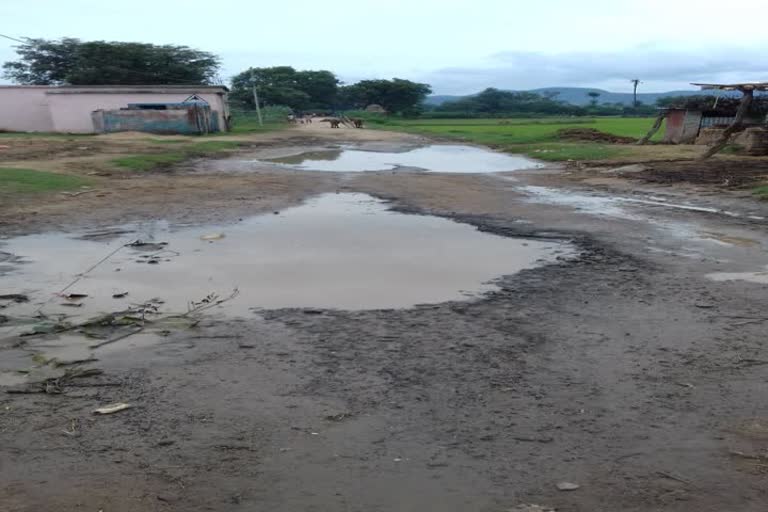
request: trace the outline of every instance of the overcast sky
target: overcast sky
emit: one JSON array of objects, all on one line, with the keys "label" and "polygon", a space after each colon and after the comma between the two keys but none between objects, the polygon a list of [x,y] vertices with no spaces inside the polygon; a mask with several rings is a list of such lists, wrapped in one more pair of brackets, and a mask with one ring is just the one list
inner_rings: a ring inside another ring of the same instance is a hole
[{"label": "overcast sky", "polygon": [[[107,0],[0,0],[0,33],[16,37],[100,39],[186,45],[214,52],[222,57],[224,79],[249,66],[291,65],[301,69],[329,69],[347,83],[366,78],[405,78],[430,83],[437,94],[462,94],[491,86],[512,90],[549,86],[590,86],[616,91],[631,91],[630,78],[642,79],[641,91],[649,92],[691,88],[690,81],[768,81],[768,1],[746,0],[731,4],[712,0],[525,0],[216,0],[132,0],[127,3]],[[13,42],[0,38],[0,62],[14,59]]]}]

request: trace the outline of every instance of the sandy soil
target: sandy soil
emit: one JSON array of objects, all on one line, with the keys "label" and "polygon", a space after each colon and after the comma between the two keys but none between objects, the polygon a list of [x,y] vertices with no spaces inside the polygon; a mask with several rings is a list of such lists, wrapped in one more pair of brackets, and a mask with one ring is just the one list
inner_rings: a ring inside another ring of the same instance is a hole
[{"label": "sandy soil", "polygon": [[[448,217],[503,236],[571,240],[579,249],[580,257],[502,278],[500,291],[475,302],[453,302],[402,309],[359,311],[281,309],[238,320],[206,319],[192,329],[175,330],[156,343],[133,348],[127,342],[95,355],[104,374],[79,380],[59,394],[0,395],[0,510],[16,511],[171,511],[234,510],[307,511],[532,511],[528,503],[565,511],[764,512],[768,498],[768,423],[765,285],[743,281],[714,282],[706,277],[711,272],[755,272],[767,265],[766,204],[733,197],[703,196],[687,188],[635,183],[614,175],[573,176],[574,170],[548,168],[498,175],[399,173],[314,173],[265,168],[247,174],[197,162],[166,173],[107,181],[95,193],[2,205],[0,234],[8,235],[52,229],[69,230],[154,218],[188,222],[219,221],[289,206],[322,191],[358,191],[386,198],[400,211]],[[415,145],[424,139],[379,131],[338,129],[316,124],[266,136],[258,141],[263,151],[343,143]],[[119,400],[138,405],[134,409],[99,418],[92,409]],[[566,493],[555,486],[564,480],[581,486]]]}]

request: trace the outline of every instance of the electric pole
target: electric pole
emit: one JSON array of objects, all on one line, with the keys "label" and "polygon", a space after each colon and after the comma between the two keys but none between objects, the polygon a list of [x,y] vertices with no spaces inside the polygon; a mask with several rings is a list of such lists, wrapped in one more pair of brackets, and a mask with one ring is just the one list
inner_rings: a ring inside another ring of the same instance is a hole
[{"label": "electric pole", "polygon": [[638,85],[642,82],[638,79],[632,79],[629,81],[633,83],[633,108],[637,108],[638,104],[637,99],[637,91]]},{"label": "electric pole", "polygon": [[263,126],[262,116],[261,114],[256,85],[255,77],[253,68],[250,68],[250,73],[252,84],[252,89],[254,101],[258,119],[259,125]]}]

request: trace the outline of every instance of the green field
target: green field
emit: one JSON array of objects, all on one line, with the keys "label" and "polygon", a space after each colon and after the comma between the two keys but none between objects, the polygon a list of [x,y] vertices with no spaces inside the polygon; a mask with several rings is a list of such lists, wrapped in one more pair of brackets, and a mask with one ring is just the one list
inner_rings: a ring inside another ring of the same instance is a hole
[{"label": "green field", "polygon": [[0,168],[0,193],[30,193],[69,190],[78,188],[85,185],[90,184],[88,180],[79,177],[28,169],[10,168]]},{"label": "green field", "polygon": [[[172,166],[193,158],[198,158],[208,156],[213,156],[219,153],[237,149],[242,145],[239,141],[209,140],[190,144],[185,140],[154,140],[150,142],[164,144],[173,144],[171,151],[160,153],[133,155],[112,159],[111,163],[118,167],[135,171],[148,171]],[[187,145],[179,147],[182,143]]]},{"label": "green field", "polygon": [[[639,138],[646,134],[654,122],[653,118],[621,118],[615,117],[593,118],[494,119],[424,119],[410,120],[377,118],[369,117],[369,126],[376,128],[428,135],[484,144],[514,153],[522,153],[543,160],[555,161],[570,160],[596,160],[616,157],[631,154],[632,146],[585,142],[567,142],[559,140],[557,131],[566,128],[592,128],[599,131],[615,135]],[[655,139],[660,138],[664,127],[656,135]]]}]

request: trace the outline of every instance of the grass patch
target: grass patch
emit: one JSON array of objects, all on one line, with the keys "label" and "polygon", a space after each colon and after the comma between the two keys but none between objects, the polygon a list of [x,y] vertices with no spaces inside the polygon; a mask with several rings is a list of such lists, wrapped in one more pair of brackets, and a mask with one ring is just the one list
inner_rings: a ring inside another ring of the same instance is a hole
[{"label": "grass patch", "polygon": [[599,160],[616,158],[628,154],[627,150],[618,145],[608,145],[587,143],[579,144],[550,143],[549,144],[515,145],[500,148],[505,151],[515,153],[522,153],[539,160],[556,162],[558,161]]},{"label": "grass patch", "polygon": [[0,139],[9,138],[50,138],[63,139],[86,138],[95,136],[97,134],[87,133],[67,133],[45,132],[14,132],[0,131]]},{"label": "grass patch", "polygon": [[168,167],[181,162],[188,158],[186,154],[181,152],[172,152],[170,153],[127,156],[111,160],[111,163],[119,167],[135,171],[149,171],[157,168]]},{"label": "grass patch", "polygon": [[154,154],[145,154],[122,157],[111,160],[112,165],[134,171],[150,171],[156,169],[169,167],[183,162],[192,158],[198,158],[236,149],[243,144],[237,141],[230,141],[210,140],[208,141],[198,142],[167,152]]},{"label": "grass patch", "polygon": [[75,189],[90,183],[90,181],[80,177],[28,169],[12,168],[0,168],[0,192],[9,193],[33,193],[68,190]]},{"label": "grass patch", "polygon": [[270,132],[280,130],[285,128],[288,126],[286,122],[264,122],[263,126],[260,126],[257,121],[249,119],[244,121],[235,121],[230,131],[231,132],[223,132],[218,135],[234,135],[253,134]]},{"label": "grass patch", "polygon": [[[455,139],[493,146],[512,153],[522,153],[535,158],[548,161],[591,160],[609,159],[627,154],[631,151],[619,145],[609,145],[591,142],[577,143],[567,143],[560,141],[557,132],[565,128],[593,128],[599,131],[620,136],[639,138],[646,134],[654,122],[653,118],[622,118],[616,117],[572,118],[502,119],[424,119],[408,120],[381,116],[368,119],[369,127]],[[663,128],[655,135],[654,140],[661,139]]]},{"label": "grass patch", "polygon": [[155,144],[183,144],[188,142],[188,140],[184,139],[150,139],[151,142]]},{"label": "grass patch", "polygon": [[191,145],[187,148],[185,148],[188,153],[204,155],[214,153],[231,150],[238,148],[243,144],[237,141],[219,141],[214,140],[210,141],[205,141],[196,143]]},{"label": "grass patch", "polygon": [[754,189],[753,192],[758,198],[764,200],[768,200],[768,185],[764,185]]}]

